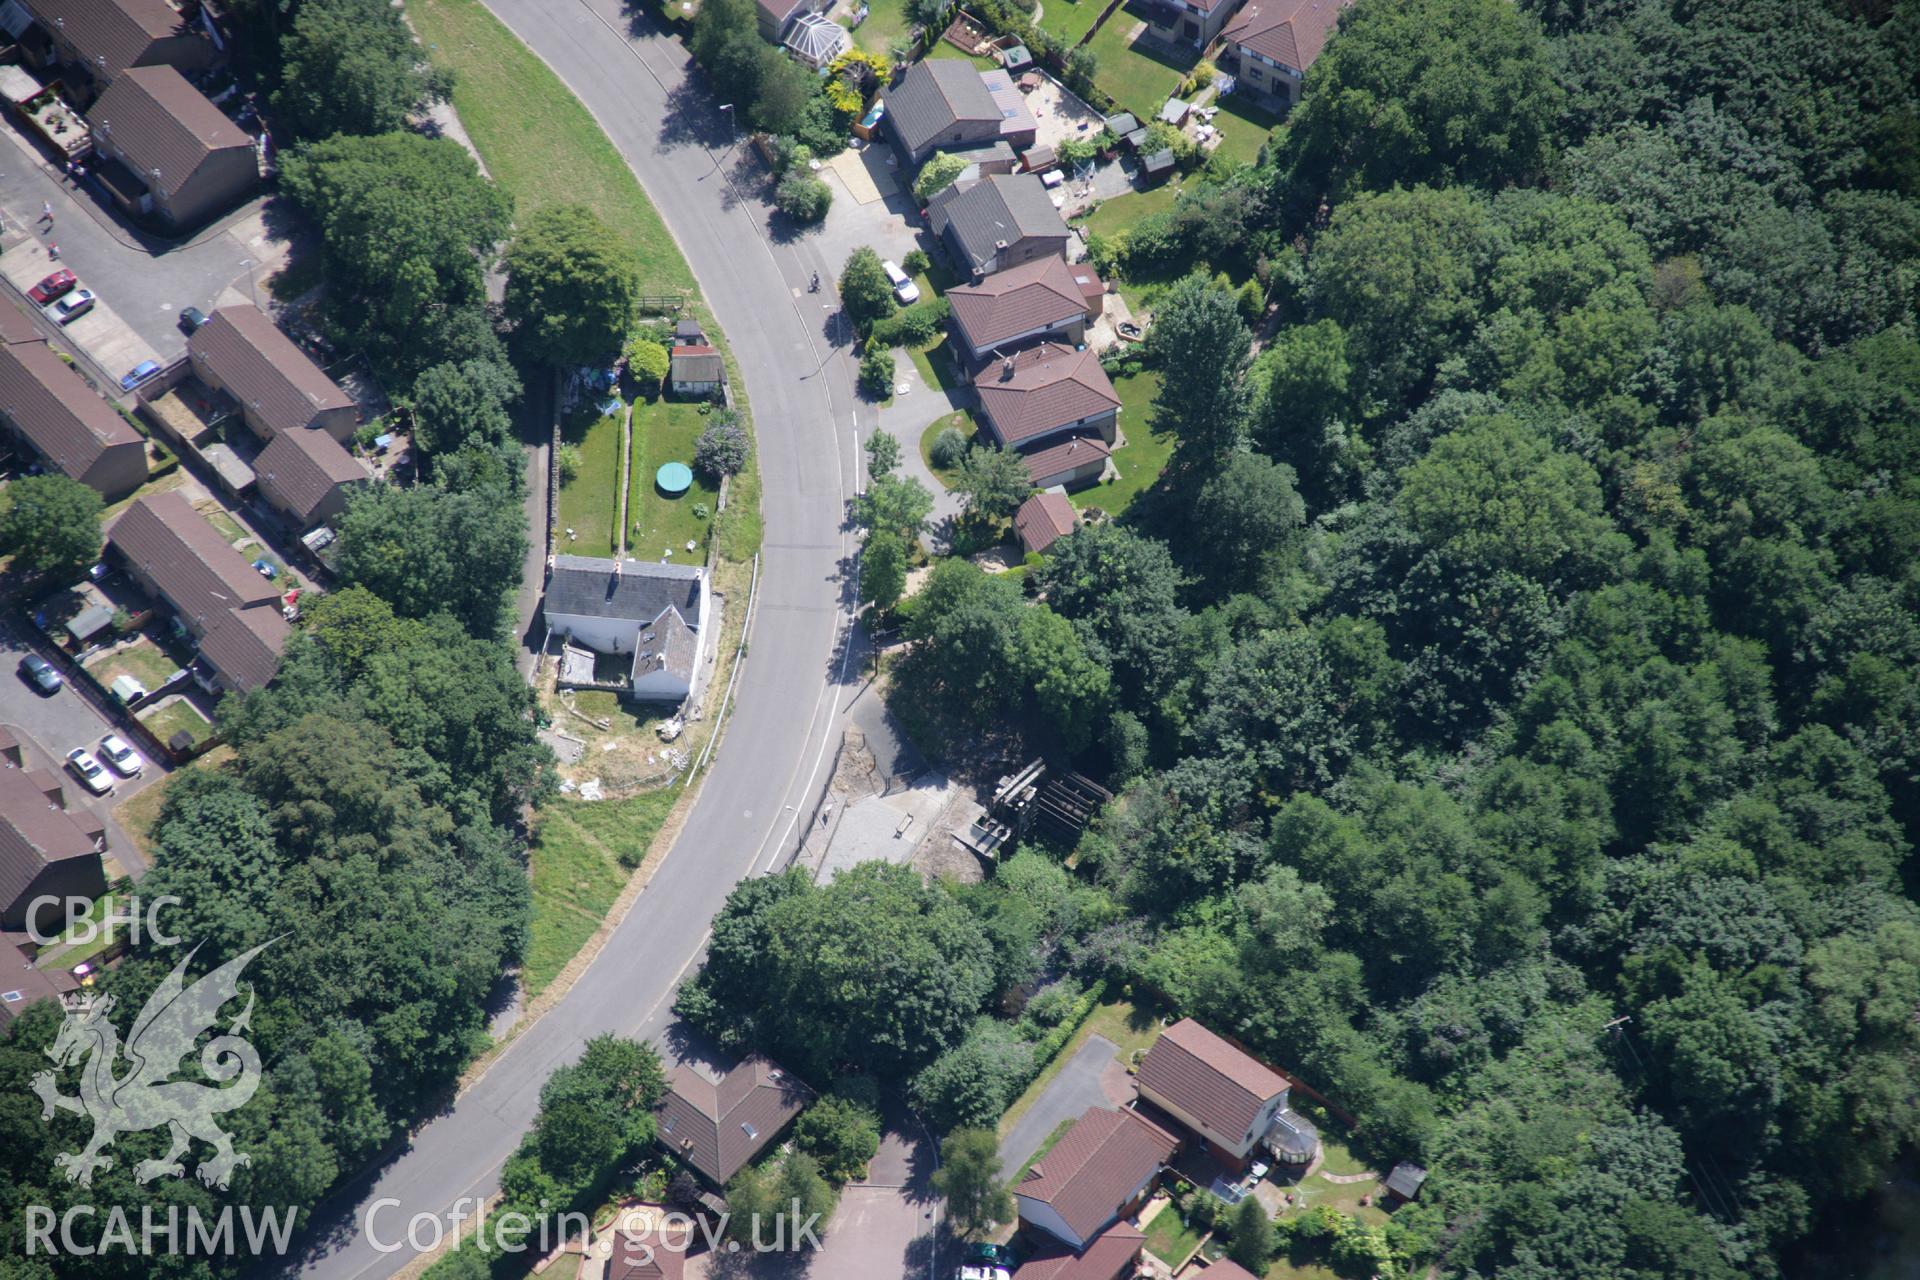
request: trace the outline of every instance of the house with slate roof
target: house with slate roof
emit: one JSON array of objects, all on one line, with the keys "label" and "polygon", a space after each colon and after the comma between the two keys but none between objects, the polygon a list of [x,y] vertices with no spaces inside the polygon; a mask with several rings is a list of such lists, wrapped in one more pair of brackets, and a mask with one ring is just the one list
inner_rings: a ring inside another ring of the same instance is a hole
[{"label": "house with slate roof", "polygon": [[[44,769],[23,767],[24,760],[9,752],[0,765],[0,930],[26,930],[32,923],[41,934],[58,933],[65,915],[64,899],[75,898],[97,899],[107,888],[101,856],[107,846],[105,826],[85,808],[69,807],[65,791],[57,776]],[[0,727],[0,744],[17,747],[10,731]],[[42,900],[50,898],[63,900],[57,907]]]},{"label": "house with slate roof", "polygon": [[936,151],[955,153],[969,159],[1004,143],[1009,162],[1014,152],[1032,146],[1037,135],[1037,123],[1005,70],[978,71],[970,62],[936,57],[912,65],[897,83],[882,91],[886,128],[904,170],[910,175]]},{"label": "house with slate roof", "polygon": [[1072,236],[1040,178],[1031,174],[999,174],[969,182],[964,179],[936,194],[926,208],[930,226],[961,270],[975,279],[1045,257],[1064,257]]},{"label": "house with slate roof", "polygon": [[546,623],[552,634],[602,656],[629,658],[629,682],[624,696],[641,701],[683,701],[693,692],[701,665],[713,646],[707,622],[711,612],[710,584],[706,571],[698,566],[563,555],[554,556],[542,608]]},{"label": "house with slate roof", "polygon": [[337,441],[344,441],[358,427],[359,409],[351,395],[331,379],[259,308],[249,303],[219,307],[188,341],[188,357],[196,377],[210,388],[226,392],[237,403],[249,428],[264,442],[281,432],[312,427],[323,429]]},{"label": "house with slate roof", "polygon": [[0,304],[0,423],[51,469],[96,489],[110,502],[126,496],[145,482],[148,472],[145,441],[138,431],[53,350],[28,319],[13,308]]}]

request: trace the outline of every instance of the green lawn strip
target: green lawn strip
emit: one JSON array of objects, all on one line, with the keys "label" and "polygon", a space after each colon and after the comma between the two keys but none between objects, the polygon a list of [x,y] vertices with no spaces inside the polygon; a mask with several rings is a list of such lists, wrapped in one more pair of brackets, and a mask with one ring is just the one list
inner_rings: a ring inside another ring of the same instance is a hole
[{"label": "green lawn strip", "polygon": [[1082,222],[1088,232],[1111,238],[1121,233],[1145,216],[1171,209],[1180,189],[1176,183],[1169,183],[1146,191],[1123,194],[1104,201]]},{"label": "green lawn strip", "polygon": [[965,410],[959,410],[939,417],[924,430],[919,441],[921,457],[929,469],[950,490],[958,479],[958,471],[954,469],[943,469],[935,465],[932,458],[932,446],[942,431],[950,427],[957,428],[970,442],[975,438],[978,428],[971,414]]},{"label": "green lawn strip", "polygon": [[1120,422],[1127,443],[1113,451],[1113,463],[1120,475],[1113,483],[1097,484],[1069,494],[1070,501],[1080,509],[1096,507],[1116,516],[1125,510],[1139,494],[1152,486],[1166,467],[1175,443],[1175,436],[1150,429],[1152,405],[1158,391],[1159,375],[1150,371],[1114,380],[1114,388],[1124,402]]},{"label": "green lawn strip", "polygon": [[1320,1171],[1342,1176],[1356,1175],[1370,1171],[1366,1163],[1353,1154],[1344,1140],[1344,1131],[1330,1117],[1316,1116],[1315,1124],[1321,1135],[1323,1150],[1323,1160]]},{"label": "green lawn strip", "polygon": [[1282,123],[1280,118],[1264,110],[1240,95],[1228,95],[1224,97],[1215,96],[1212,105],[1220,108],[1212,123],[1221,130],[1222,139],[1218,150],[1240,163],[1257,164],[1260,150],[1272,130]]},{"label": "green lawn strip", "polygon": [[[608,556],[613,553],[619,494],[622,417],[619,413],[600,417],[591,409],[577,413],[563,431],[563,440],[576,446],[580,455],[580,467],[571,481],[561,487],[558,497],[558,529],[554,546],[558,552],[590,556]],[[572,540],[566,535],[568,529],[575,531]]]},{"label": "green lawn strip", "polygon": [[155,712],[138,717],[144,726],[163,743],[169,742],[175,733],[185,730],[196,744],[211,736],[212,726],[190,702],[180,698]]},{"label": "green lawn strip", "polygon": [[909,348],[909,355],[925,383],[931,388],[949,391],[963,385],[946,337],[943,333],[939,339],[923,348]]},{"label": "green lawn strip", "polygon": [[[673,561],[699,563],[703,558],[719,491],[710,478],[696,469],[692,486],[681,495],[664,495],[654,481],[659,467],[668,462],[682,462],[692,468],[695,443],[708,421],[698,404],[660,399],[635,403],[633,423],[633,460],[628,490],[629,554],[640,560],[656,560],[670,547]],[[704,506],[707,517],[695,516],[694,505]],[[685,546],[690,539],[697,545],[690,553]]]},{"label": "green lawn strip", "polygon": [[968,61],[980,70],[991,70],[1000,69],[1001,64],[995,59],[990,57],[966,55],[954,46],[943,41],[936,44],[927,56],[927,60],[940,59],[960,59]]},{"label": "green lawn strip", "polygon": [[[1083,36],[1091,29],[1106,6],[1106,0],[1050,0],[1045,9],[1041,26],[1059,37],[1062,45],[1069,49],[1078,44]],[[1116,21],[1124,16],[1124,10],[1116,11]]]},{"label": "green lawn strip", "polygon": [[643,792],[623,800],[595,802],[567,802],[564,811],[580,830],[592,836],[625,865],[636,866],[642,861],[657,832],[665,821],[679,793],[676,786]]},{"label": "green lawn strip", "polygon": [[587,204],[627,243],[639,259],[644,292],[661,293],[696,289],[691,270],[634,175],[589,112],[552,71],[477,0],[410,0],[406,11],[434,61],[456,73],[453,104],[493,178],[513,196],[519,219],[550,204]]},{"label": "green lawn strip", "polygon": [[1144,19],[1129,9],[1121,8],[1104,23],[1089,44],[1097,58],[1096,83],[1128,111],[1144,122],[1153,119],[1198,59],[1198,52],[1190,49],[1172,55],[1144,42],[1130,45],[1127,34]]},{"label": "green lawn strip", "polygon": [[215,527],[229,544],[236,544],[249,536],[241,526],[223,511],[216,507],[199,511],[207,521]]},{"label": "green lawn strip", "polygon": [[563,802],[541,812],[529,855],[533,906],[530,938],[523,964],[523,979],[529,998],[544,990],[599,927],[625,881],[626,874],[611,851],[571,820],[574,805]]},{"label": "green lawn strip", "polygon": [[894,40],[905,38],[910,32],[912,22],[908,15],[905,0],[868,0],[868,17],[851,32],[857,47],[871,52],[885,54]]},{"label": "green lawn strip", "polygon": [[1202,1234],[1182,1221],[1177,1205],[1169,1203],[1145,1227],[1145,1248],[1173,1268],[1178,1269],[1199,1247]]},{"label": "green lawn strip", "polygon": [[1117,1046],[1119,1060],[1126,1065],[1136,1050],[1143,1051],[1157,1039],[1162,1029],[1158,1018],[1151,1009],[1126,1000],[1103,1002],[1094,1009],[1085,1022],[1007,1110],[999,1124],[999,1132],[1004,1137],[1092,1035],[1101,1035]]},{"label": "green lawn strip", "polygon": [[118,650],[88,668],[97,680],[110,687],[115,678],[123,674],[132,676],[150,691],[160,688],[180,670],[152,641],[143,638],[132,646]]}]

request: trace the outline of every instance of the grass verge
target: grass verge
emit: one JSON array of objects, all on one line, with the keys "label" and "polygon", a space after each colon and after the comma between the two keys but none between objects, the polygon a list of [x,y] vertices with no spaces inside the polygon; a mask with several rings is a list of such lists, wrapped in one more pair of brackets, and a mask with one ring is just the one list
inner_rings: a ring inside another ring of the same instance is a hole
[{"label": "grass verge", "polygon": [[595,120],[552,70],[477,0],[410,0],[406,11],[433,61],[455,72],[453,104],[493,178],[514,198],[518,218],[553,204],[583,204],[592,208],[638,257],[645,293],[696,292],[692,272],[634,175]]},{"label": "grass verge", "polygon": [[619,801],[557,801],[540,812],[529,853],[533,901],[531,937],[523,963],[523,981],[528,999],[539,995],[599,928],[675,801],[679,788],[667,788]]}]

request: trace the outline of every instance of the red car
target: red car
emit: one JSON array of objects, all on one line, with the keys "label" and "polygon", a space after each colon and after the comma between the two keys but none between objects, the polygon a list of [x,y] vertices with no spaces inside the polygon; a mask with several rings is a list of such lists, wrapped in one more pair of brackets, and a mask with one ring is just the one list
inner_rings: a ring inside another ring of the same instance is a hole
[{"label": "red car", "polygon": [[39,282],[28,291],[29,298],[37,304],[43,306],[62,296],[75,287],[78,279],[71,270],[62,269],[51,274]]}]

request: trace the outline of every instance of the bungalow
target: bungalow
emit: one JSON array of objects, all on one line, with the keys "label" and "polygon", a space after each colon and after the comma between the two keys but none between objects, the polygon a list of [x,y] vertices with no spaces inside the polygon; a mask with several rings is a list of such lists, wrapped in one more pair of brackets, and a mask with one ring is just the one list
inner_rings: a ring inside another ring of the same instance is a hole
[{"label": "bungalow", "polygon": [[1241,85],[1291,106],[1298,104],[1304,75],[1334,32],[1340,14],[1352,0],[1250,0],[1224,32],[1225,47],[1219,59],[1220,69],[1234,75]]},{"label": "bungalow", "polygon": [[212,63],[215,52],[212,43],[194,28],[183,7],[165,0],[17,0],[48,39],[46,60],[83,69],[95,94],[130,67],[168,65],[182,71],[203,69]]},{"label": "bungalow", "polygon": [[812,1091],[764,1057],[750,1056],[723,1073],[703,1062],[690,1060],[675,1068],[663,1099],[656,1105],[657,1139],[715,1186],[723,1186],[774,1141],[812,1100]]},{"label": "bungalow", "polygon": [[[0,769],[0,929],[56,933],[63,927],[66,899],[95,899],[107,889],[101,856],[108,846],[105,827],[87,808],[70,808],[61,781],[47,769],[23,767],[10,761]],[[11,743],[12,734],[0,727],[0,733]]]},{"label": "bungalow", "polygon": [[1117,416],[1121,403],[1097,357],[1089,350],[1078,350],[1053,343],[1043,343],[1002,360],[981,372],[974,382],[983,421],[995,442],[1005,448],[1029,449],[1068,434],[1097,437],[1110,445],[1117,437]]},{"label": "bungalow", "polygon": [[1139,1098],[1161,1110],[1205,1141],[1218,1159],[1233,1167],[1245,1167],[1256,1147],[1261,1145],[1285,1162],[1297,1164],[1311,1160],[1319,1137],[1311,1124],[1288,1109],[1290,1086],[1288,1079],[1189,1017],[1166,1029],[1142,1061],[1137,1077]]},{"label": "bungalow", "polygon": [[292,629],[282,613],[278,591],[176,490],[142,496],[122,513],[108,532],[108,547],[142,588],[172,607],[177,625],[199,646],[194,675],[204,688],[246,692],[262,687],[272,680]]},{"label": "bungalow", "polygon": [[101,179],[128,212],[152,215],[173,228],[189,227],[239,203],[260,181],[259,165],[253,140],[171,66],[133,67],[117,77],[88,112],[96,152],[109,162],[100,168]]},{"label": "bungalow", "polygon": [[147,477],[146,442],[139,432],[48,345],[25,315],[0,305],[0,422],[47,466],[100,492],[110,502],[137,490]]},{"label": "bungalow", "polygon": [[1072,236],[1040,178],[1031,174],[989,175],[972,182],[959,181],[934,196],[926,209],[931,228],[963,271],[975,279],[1037,259],[1064,256]]},{"label": "bungalow", "polygon": [[1205,49],[1219,33],[1240,0],[1151,0],[1147,11],[1150,35],[1164,42]]},{"label": "bungalow", "polygon": [[956,59],[935,58],[912,65],[898,83],[882,92],[888,132],[905,170],[911,174],[935,151],[954,152],[972,159],[970,154],[1004,142],[1011,152],[1032,146],[1037,136],[1037,122],[1005,70],[978,71],[971,63]]},{"label": "bungalow", "polygon": [[978,366],[999,353],[1008,353],[1044,340],[1076,345],[1084,340],[1088,306],[1072,269],[1057,255],[1006,268],[969,284],[957,285],[947,291],[955,344],[971,365]]},{"label": "bungalow", "polygon": [[347,448],[322,429],[315,427],[278,432],[253,462],[260,494],[300,532],[331,520],[343,511],[351,491],[372,481],[371,473]]},{"label": "bungalow", "polygon": [[359,410],[351,395],[332,380],[258,307],[249,303],[220,307],[193,334],[187,344],[188,358],[199,381],[214,389],[224,391],[236,401],[249,428],[265,442],[282,432],[314,427],[322,429],[339,441],[348,438],[359,423]]},{"label": "bungalow", "polygon": [[726,379],[724,359],[715,347],[702,343],[673,346],[670,353],[669,387],[675,394],[695,397],[720,398]]},{"label": "bungalow", "polygon": [[691,694],[701,661],[708,649],[706,621],[711,608],[710,585],[705,570],[696,566],[562,555],[554,557],[543,603],[545,622],[552,632],[601,655],[631,655],[628,697],[638,700],[679,702]]},{"label": "bungalow", "polygon": [[[1139,1271],[1145,1236],[1141,1231],[1124,1222],[1117,1222],[1096,1237],[1082,1250],[1076,1251],[1058,1242],[1048,1241],[1022,1262],[1011,1280],[1131,1280]],[[1222,1263],[1216,1262],[1206,1269],[1203,1280],[1216,1280],[1215,1271]]]},{"label": "bungalow", "polygon": [[1136,1113],[1098,1106],[1087,1110],[1051,1149],[1039,1158],[1013,1190],[1020,1219],[1080,1253],[1115,1220],[1137,1211],[1178,1145],[1178,1139]]},{"label": "bungalow", "polygon": [[1014,518],[1015,531],[1025,551],[1031,553],[1044,553],[1058,539],[1071,533],[1077,525],[1077,513],[1063,494],[1056,492],[1039,492],[1029,497],[1016,512]]}]

